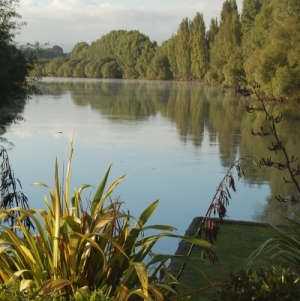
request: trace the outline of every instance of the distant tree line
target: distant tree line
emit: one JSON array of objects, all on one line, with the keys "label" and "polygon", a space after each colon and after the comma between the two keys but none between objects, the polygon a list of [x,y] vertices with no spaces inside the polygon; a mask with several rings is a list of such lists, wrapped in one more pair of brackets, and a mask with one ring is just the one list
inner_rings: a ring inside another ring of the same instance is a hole
[{"label": "distant tree line", "polygon": [[159,45],[138,31],[128,31],[122,30],[112,31],[89,45],[84,42],[77,43],[68,58],[64,57],[58,57],[51,60],[44,60],[37,71],[52,76],[104,78],[124,78],[170,80],[193,80],[204,81],[210,84],[219,84],[223,86],[238,86],[238,78],[244,76],[260,84],[262,92],[275,97],[298,98],[300,90],[300,0],[287,1],[277,0],[243,0],[242,14],[239,14],[235,0],[226,0],[223,5],[219,21],[216,17],[212,19],[206,31],[203,15],[198,12],[192,21],[186,18],[182,20],[176,34]]}]

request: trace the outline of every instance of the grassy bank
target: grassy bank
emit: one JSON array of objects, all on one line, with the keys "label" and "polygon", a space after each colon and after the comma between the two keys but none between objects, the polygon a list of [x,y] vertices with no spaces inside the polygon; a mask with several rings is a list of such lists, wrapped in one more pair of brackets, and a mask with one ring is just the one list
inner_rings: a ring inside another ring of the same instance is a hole
[{"label": "grassy bank", "polygon": [[[198,272],[193,269],[196,268],[201,269],[212,283],[215,284],[229,279],[230,272],[237,272],[243,268],[245,261],[251,253],[265,241],[269,238],[273,237],[274,233],[269,226],[245,224],[233,223],[228,223],[225,221],[219,224],[220,231],[217,242],[215,244],[215,249],[218,259],[218,263],[213,264],[202,259],[201,256],[202,249],[198,247],[194,248],[187,266],[181,276],[180,281],[184,283],[194,290],[198,290],[208,285],[206,281],[200,277]],[[208,289],[199,291],[197,299],[195,297],[191,300],[199,300],[201,295],[201,300],[210,300],[209,295],[211,295],[213,291],[212,289]],[[194,236],[201,220],[197,219],[190,230],[189,236]],[[255,263],[252,269],[266,267],[267,263],[263,259]],[[184,244],[179,251],[179,254],[183,255],[187,254],[190,244]],[[175,274],[179,271],[181,264],[174,262],[172,270]]]}]

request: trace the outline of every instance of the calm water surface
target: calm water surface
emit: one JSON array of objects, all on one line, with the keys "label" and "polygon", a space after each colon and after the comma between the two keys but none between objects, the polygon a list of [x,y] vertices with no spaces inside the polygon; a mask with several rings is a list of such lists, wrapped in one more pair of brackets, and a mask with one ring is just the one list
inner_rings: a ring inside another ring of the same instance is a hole
[{"label": "calm water surface", "polygon": [[[223,93],[221,89],[197,83],[123,80],[61,79],[46,78],[41,82],[42,96],[35,96],[26,104],[23,115],[25,120],[16,125],[11,126],[5,137],[16,145],[9,153],[11,165],[23,186],[23,190],[33,208],[44,208],[43,195],[48,193],[44,188],[30,186],[34,181],[41,181],[53,187],[55,157],[60,165],[60,174],[66,168],[71,137],[75,130],[75,137],[72,176],[72,186],[77,188],[86,182],[97,187],[109,165],[113,163],[109,182],[124,174],[129,175],[115,190],[113,198],[120,197],[125,203],[123,209],[137,216],[154,201],[159,199],[159,207],[148,224],[165,224],[175,226],[178,234],[183,235],[194,217],[205,214],[218,185],[229,167],[237,158],[249,155],[260,158],[267,145],[264,141],[251,135],[251,129],[260,126],[264,118],[245,113],[245,105],[254,101],[236,94],[231,89]],[[283,207],[273,199],[283,178],[277,171],[257,168],[252,164],[245,163],[245,178],[236,183],[237,192],[232,194],[227,214],[229,219],[242,220],[279,222],[279,212],[287,213],[288,204]],[[295,127],[295,120],[300,120],[294,113],[286,110],[289,122],[283,125],[282,136],[287,138],[291,149],[296,149],[295,145],[299,137]],[[157,252],[174,253],[178,244],[178,240],[167,240],[158,246]]]}]

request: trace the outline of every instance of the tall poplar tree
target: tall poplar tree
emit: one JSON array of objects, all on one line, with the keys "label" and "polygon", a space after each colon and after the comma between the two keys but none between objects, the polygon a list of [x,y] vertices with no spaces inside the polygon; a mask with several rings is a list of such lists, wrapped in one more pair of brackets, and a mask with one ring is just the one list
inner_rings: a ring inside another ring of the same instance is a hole
[{"label": "tall poplar tree", "polygon": [[182,21],[177,32],[175,50],[176,59],[178,71],[178,79],[183,80],[187,80],[191,79],[191,69],[190,48],[190,43],[189,45],[190,37],[190,21],[186,18],[182,20]]},{"label": "tall poplar tree", "polygon": [[225,85],[232,86],[236,84],[239,76],[243,74],[243,63],[241,49],[241,27],[240,18],[235,0],[226,0],[223,4],[221,14],[219,31],[215,38],[215,39],[211,46],[210,67],[210,72],[206,75],[206,80],[211,83],[219,83]]},{"label": "tall poplar tree", "polygon": [[170,66],[170,69],[172,73],[172,77],[175,79],[177,79],[179,78],[179,74],[176,57],[175,50],[175,49],[177,42],[177,37],[176,35],[172,35],[172,37],[166,42],[167,46],[166,45],[167,51],[167,55]]},{"label": "tall poplar tree", "polygon": [[209,29],[206,35],[209,49],[210,49],[212,44],[214,41],[217,34],[219,30],[219,27],[217,18],[212,18],[211,20]]},{"label": "tall poplar tree", "polygon": [[243,36],[242,43],[243,53],[244,57],[250,56],[249,55],[253,49],[253,47],[251,44],[252,37],[253,33],[253,28],[256,16],[260,12],[262,5],[263,0],[244,0],[243,5],[241,17],[241,29]]},{"label": "tall poplar tree", "polygon": [[209,62],[208,47],[206,39],[206,31],[205,24],[203,19],[203,15],[201,13],[197,13],[190,25],[190,50],[191,70],[191,74],[194,79],[204,79],[205,74],[208,70]]}]

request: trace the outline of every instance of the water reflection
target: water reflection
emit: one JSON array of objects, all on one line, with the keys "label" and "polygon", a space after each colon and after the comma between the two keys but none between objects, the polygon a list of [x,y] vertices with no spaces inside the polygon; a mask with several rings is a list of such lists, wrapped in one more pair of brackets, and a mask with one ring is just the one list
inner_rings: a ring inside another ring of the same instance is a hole
[{"label": "water reflection", "polygon": [[[221,89],[204,85],[199,83],[122,80],[62,80],[64,81],[46,79],[39,85],[45,94],[50,94],[56,97],[61,97],[66,93],[71,93],[71,98],[76,106],[90,108],[111,122],[121,125],[127,123],[145,122],[158,114],[167,119],[176,127],[180,141],[184,144],[191,142],[196,149],[200,149],[204,146],[203,142],[207,133],[210,146],[214,146],[218,149],[220,162],[224,168],[228,168],[238,157],[251,156],[259,159],[263,156],[268,157],[273,154],[269,153],[267,149],[270,142],[265,139],[252,136],[251,130],[259,130],[261,126],[265,124],[265,118],[263,114],[250,114],[245,112],[245,105],[255,104],[255,100],[238,95],[232,90],[226,90],[225,94]],[[288,215],[292,204],[280,204],[274,199],[277,194],[291,195],[295,192],[293,186],[283,184],[283,174],[274,168],[254,168],[252,162],[244,164],[246,184],[261,186],[267,183],[272,191],[263,208],[259,208],[254,214],[253,219],[259,221],[267,221],[279,223],[283,220],[279,214]],[[289,106],[275,107],[269,104],[268,109],[271,113],[282,112],[284,117],[279,129],[279,133],[292,155],[297,153],[299,138],[298,132],[300,116],[299,110]],[[281,154],[278,154],[276,160],[279,161],[283,159]]]},{"label": "water reflection", "polygon": [[11,124],[20,122],[23,119],[21,115],[23,113],[24,109],[25,102],[25,98],[24,97],[21,99],[16,99],[8,104],[2,105],[0,105],[0,144],[7,148],[12,147],[13,147],[13,143],[4,137],[3,136],[7,131],[7,130]]}]

